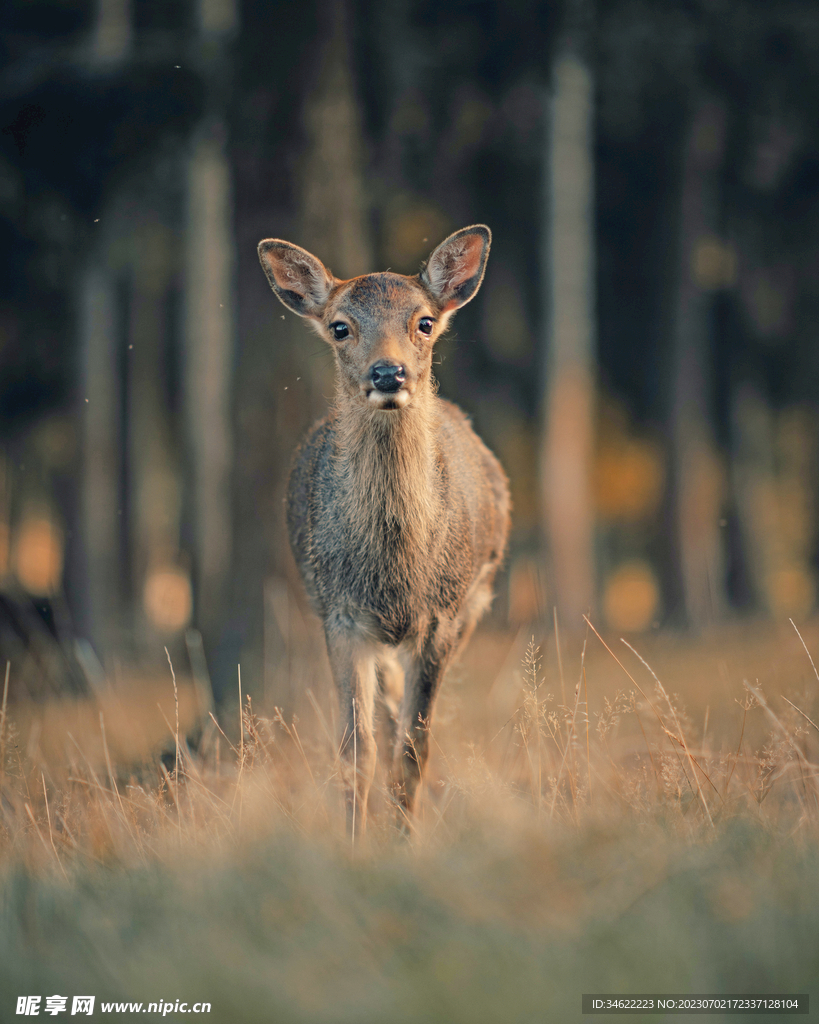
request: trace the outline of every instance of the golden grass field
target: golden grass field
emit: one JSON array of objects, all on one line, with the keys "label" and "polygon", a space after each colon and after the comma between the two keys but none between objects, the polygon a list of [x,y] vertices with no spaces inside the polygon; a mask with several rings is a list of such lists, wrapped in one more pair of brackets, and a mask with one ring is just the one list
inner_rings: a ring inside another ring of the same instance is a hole
[{"label": "golden grass field", "polygon": [[[12,1021],[19,995],[94,994],[98,1001],[210,1001],[209,1021],[377,1024],[580,1021],[581,993],[806,993],[819,1000],[819,681],[808,652],[819,658],[819,620],[802,625],[738,624],[697,638],[660,635],[629,640],[593,633],[563,638],[560,653],[552,630],[479,634],[445,683],[433,727],[433,758],[412,839],[399,838],[381,785],[369,831],[353,845],[345,834],[335,745],[334,704],[323,654],[312,635],[283,668],[287,708],[243,700],[243,729],[238,728],[238,700],[206,728],[200,754],[191,755],[181,737],[195,712],[189,681],[158,677],[137,692],[123,683],[93,707],[50,709],[45,717],[10,706],[2,723],[2,815],[0,826],[0,1022]],[[151,1020],[155,1014],[107,1013],[108,1020]],[[166,769],[152,756],[165,733]]]}]

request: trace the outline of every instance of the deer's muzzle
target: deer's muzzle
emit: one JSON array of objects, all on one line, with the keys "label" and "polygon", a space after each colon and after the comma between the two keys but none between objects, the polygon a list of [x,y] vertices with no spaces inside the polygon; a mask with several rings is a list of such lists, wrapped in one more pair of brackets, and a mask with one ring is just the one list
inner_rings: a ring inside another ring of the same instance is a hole
[{"label": "deer's muzzle", "polygon": [[406,372],[403,365],[385,364],[377,364],[371,368],[370,377],[374,387],[380,392],[388,394],[394,393],[400,390],[406,382]]}]

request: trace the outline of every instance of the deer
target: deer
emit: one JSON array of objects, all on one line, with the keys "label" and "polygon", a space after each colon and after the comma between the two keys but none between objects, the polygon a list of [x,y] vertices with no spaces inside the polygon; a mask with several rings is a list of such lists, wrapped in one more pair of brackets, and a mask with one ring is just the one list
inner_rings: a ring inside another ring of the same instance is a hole
[{"label": "deer", "polygon": [[267,239],[258,244],[259,257],[271,289],[287,309],[308,320],[333,351],[336,366],[335,395],[329,413],[311,429],[294,455],[285,502],[290,544],[311,605],[322,620],[330,664],[340,703],[341,750],[348,832],[365,831],[368,799],[380,749],[401,832],[411,832],[416,798],[428,758],[430,721],[445,670],[466,644],[493,597],[493,582],[505,553],[510,524],[510,486],[501,465],[457,406],[439,397],[432,367],[434,349],[455,311],[473,299],[482,283],[491,242],[490,228],[478,224],[454,232],[433,251],[416,276],[384,272],[339,280],[310,252],[285,240]]}]

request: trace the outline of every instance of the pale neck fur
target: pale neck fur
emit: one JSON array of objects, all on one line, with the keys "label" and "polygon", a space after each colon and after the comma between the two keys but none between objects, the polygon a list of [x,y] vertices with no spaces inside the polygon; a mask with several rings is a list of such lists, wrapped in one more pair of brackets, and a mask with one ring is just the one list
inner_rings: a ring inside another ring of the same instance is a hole
[{"label": "pale neck fur", "polygon": [[408,408],[388,413],[363,408],[339,393],[336,402],[336,461],[342,511],[353,529],[377,544],[398,538],[418,552],[425,552],[431,539],[439,504],[434,486],[436,453],[435,438],[435,395],[431,388],[419,388]]}]

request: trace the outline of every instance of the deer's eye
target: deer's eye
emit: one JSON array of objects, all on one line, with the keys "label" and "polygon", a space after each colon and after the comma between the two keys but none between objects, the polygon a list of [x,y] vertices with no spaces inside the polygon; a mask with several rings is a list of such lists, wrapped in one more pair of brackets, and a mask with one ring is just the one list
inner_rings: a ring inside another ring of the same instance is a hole
[{"label": "deer's eye", "polygon": [[418,324],[418,329],[424,334],[429,335],[432,333],[434,325],[434,320],[430,318],[426,317],[420,320]]},{"label": "deer's eye", "polygon": [[335,340],[343,340],[349,336],[349,328],[346,323],[338,321],[331,323],[329,328]]}]

